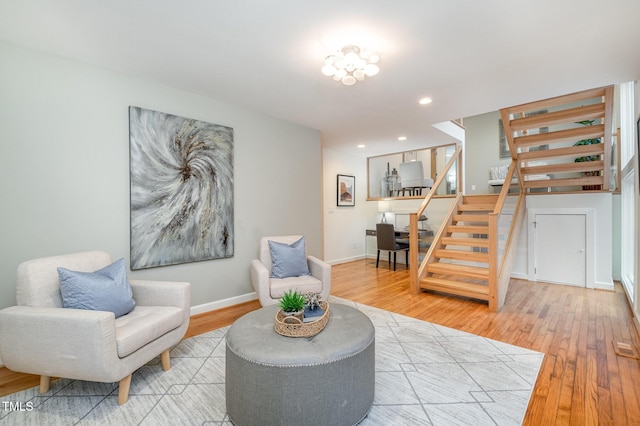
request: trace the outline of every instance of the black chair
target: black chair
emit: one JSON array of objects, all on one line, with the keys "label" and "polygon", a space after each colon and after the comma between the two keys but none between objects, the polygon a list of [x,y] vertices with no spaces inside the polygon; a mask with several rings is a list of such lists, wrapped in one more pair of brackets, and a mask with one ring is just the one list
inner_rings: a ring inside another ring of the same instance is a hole
[{"label": "black chair", "polygon": [[376,269],[379,265],[380,255],[380,250],[386,250],[389,254],[389,266],[391,263],[391,253],[393,252],[394,259],[393,262],[393,270],[396,271],[396,256],[398,251],[405,251],[406,257],[406,266],[409,267],[409,260],[408,256],[409,252],[409,246],[405,244],[396,243],[394,225],[386,223],[376,223],[377,245],[377,254]]}]

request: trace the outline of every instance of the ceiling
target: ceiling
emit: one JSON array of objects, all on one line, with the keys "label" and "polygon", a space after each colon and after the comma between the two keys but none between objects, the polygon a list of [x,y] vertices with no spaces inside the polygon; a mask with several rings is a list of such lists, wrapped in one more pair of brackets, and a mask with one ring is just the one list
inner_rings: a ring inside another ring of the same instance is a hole
[{"label": "ceiling", "polygon": [[[323,145],[365,156],[451,142],[444,134],[433,129],[431,124],[492,111],[505,107],[586,89],[640,78],[640,1],[551,0],[523,1],[489,0],[478,1],[450,0],[332,0],[314,1],[288,0],[0,0],[0,40],[178,88],[321,130]],[[324,58],[340,47],[354,42],[380,53],[380,74],[347,87],[320,73]],[[418,105],[417,99],[427,96],[434,100],[429,106]],[[398,136],[407,136],[407,141],[397,141]]]}]

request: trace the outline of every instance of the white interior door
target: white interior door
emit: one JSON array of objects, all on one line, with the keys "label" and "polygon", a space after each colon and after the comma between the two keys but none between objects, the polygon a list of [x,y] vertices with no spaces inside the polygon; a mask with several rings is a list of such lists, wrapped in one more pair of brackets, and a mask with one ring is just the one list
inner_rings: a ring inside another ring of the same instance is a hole
[{"label": "white interior door", "polygon": [[534,241],[534,271],[536,280],[541,281],[586,287],[586,214],[535,214]]}]

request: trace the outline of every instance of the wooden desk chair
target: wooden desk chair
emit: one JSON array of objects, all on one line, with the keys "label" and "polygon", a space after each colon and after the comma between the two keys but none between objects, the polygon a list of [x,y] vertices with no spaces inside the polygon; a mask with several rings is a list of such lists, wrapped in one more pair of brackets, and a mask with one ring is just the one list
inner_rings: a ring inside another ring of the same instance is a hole
[{"label": "wooden desk chair", "polygon": [[398,251],[405,251],[406,257],[406,266],[408,269],[409,263],[408,259],[409,247],[407,244],[400,244],[396,242],[395,235],[394,225],[386,223],[376,223],[377,245],[377,256],[376,267],[378,269],[381,249],[389,252],[389,266],[391,263],[391,253],[393,252],[394,259],[393,260],[393,269],[396,270],[396,256]]}]

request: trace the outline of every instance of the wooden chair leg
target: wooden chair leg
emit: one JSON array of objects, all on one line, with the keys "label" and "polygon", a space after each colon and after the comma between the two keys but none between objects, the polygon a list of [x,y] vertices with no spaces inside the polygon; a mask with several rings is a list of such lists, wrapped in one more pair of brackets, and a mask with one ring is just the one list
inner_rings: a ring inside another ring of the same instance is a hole
[{"label": "wooden chair leg", "polygon": [[161,353],[161,361],[162,367],[164,371],[168,371],[171,367],[170,362],[170,350],[168,349]]},{"label": "wooden chair leg", "polygon": [[119,383],[118,401],[118,405],[124,405],[128,400],[129,393],[132,376],[130,373],[129,375],[122,379]]},{"label": "wooden chair leg", "polygon": [[380,257],[380,250],[378,250],[377,253],[376,268],[378,268]]},{"label": "wooden chair leg", "polygon": [[389,269],[391,266],[391,251],[389,251],[388,254],[388,259]]},{"label": "wooden chair leg", "polygon": [[45,393],[50,389],[51,377],[49,376],[40,376],[40,380],[39,393]]},{"label": "wooden chair leg", "polygon": [[397,253],[395,250],[393,253],[393,270],[396,271],[396,267]]}]

